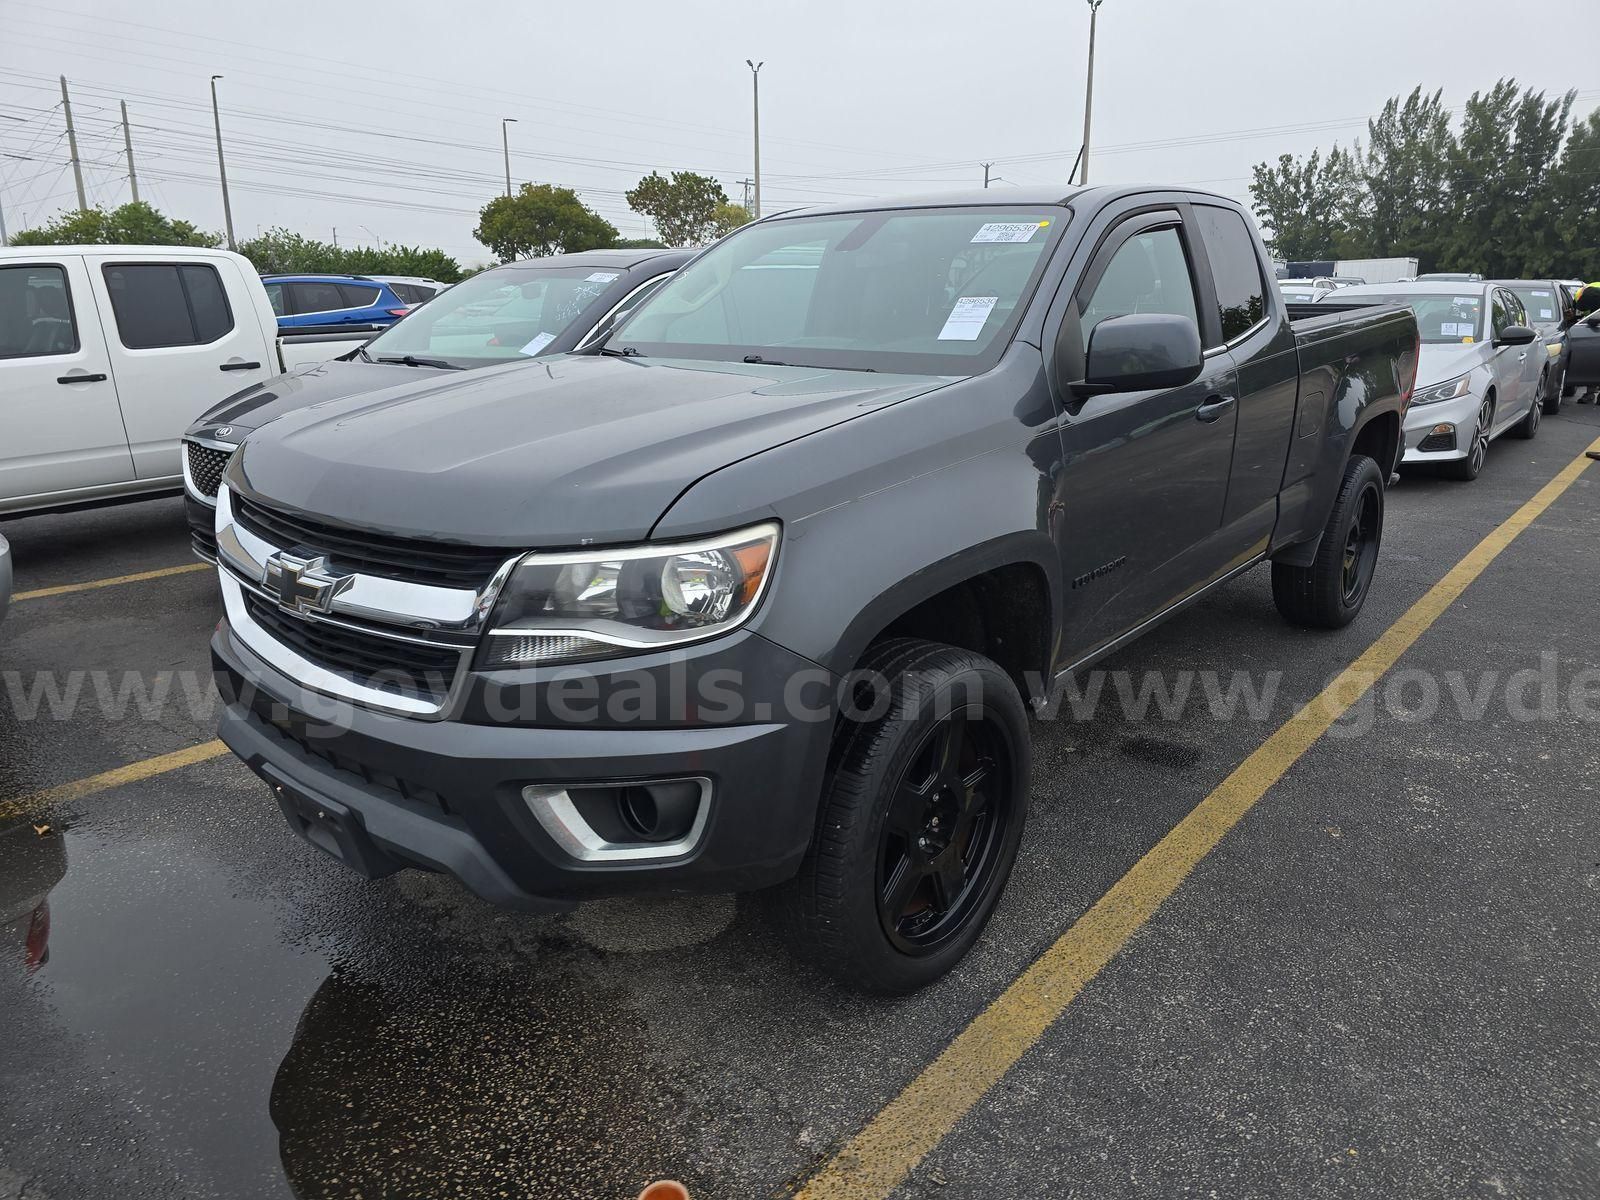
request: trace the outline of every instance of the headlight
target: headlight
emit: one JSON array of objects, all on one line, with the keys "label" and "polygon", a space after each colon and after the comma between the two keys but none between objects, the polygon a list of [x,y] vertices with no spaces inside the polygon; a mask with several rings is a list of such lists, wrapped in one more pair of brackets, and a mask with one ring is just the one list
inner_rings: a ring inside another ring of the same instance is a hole
[{"label": "headlight", "polygon": [[514,568],[496,605],[480,660],[483,668],[523,667],[591,660],[668,648],[722,634],[741,624],[755,609],[771,573],[779,539],[779,525],[766,523],[716,537],[687,543],[550,554],[530,553]]},{"label": "headlight", "polygon": [[1415,390],[1411,402],[1413,406],[1443,401],[1466,395],[1470,389],[1469,383],[1470,375],[1463,375],[1446,382]]}]

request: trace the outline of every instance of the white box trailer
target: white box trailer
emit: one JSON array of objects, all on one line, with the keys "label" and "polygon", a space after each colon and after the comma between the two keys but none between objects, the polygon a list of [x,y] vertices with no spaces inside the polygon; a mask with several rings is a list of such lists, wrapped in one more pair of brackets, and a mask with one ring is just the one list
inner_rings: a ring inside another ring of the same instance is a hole
[{"label": "white box trailer", "polygon": [[1414,278],[1418,272],[1418,260],[1414,257],[1395,257],[1391,258],[1356,260],[1340,260],[1335,263],[1334,274],[1335,278],[1358,278],[1370,284],[1397,282],[1401,280]]}]

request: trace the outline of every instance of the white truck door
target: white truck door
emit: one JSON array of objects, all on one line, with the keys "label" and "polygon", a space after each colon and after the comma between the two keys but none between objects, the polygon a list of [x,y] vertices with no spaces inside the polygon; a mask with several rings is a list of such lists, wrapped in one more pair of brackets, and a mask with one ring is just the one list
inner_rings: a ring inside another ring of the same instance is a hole
[{"label": "white truck door", "polygon": [[138,479],[180,477],[180,436],[201,413],[225,396],[275,373],[276,344],[264,337],[253,297],[232,257],[174,256],[167,260],[148,252],[124,257],[112,254],[92,256],[88,265],[101,313],[105,317],[108,347],[117,382],[135,472]]},{"label": "white truck door", "polygon": [[135,476],[104,335],[82,257],[41,252],[37,259],[6,258],[0,265],[0,511],[25,497],[42,497],[131,481]]}]

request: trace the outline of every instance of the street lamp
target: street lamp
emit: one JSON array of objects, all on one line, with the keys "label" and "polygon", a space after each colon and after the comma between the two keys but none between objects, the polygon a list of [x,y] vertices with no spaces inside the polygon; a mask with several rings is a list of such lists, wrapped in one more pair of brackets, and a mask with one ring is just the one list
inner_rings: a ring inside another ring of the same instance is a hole
[{"label": "street lamp", "polygon": [[511,123],[518,123],[516,118],[502,118],[502,135],[505,170],[505,196],[510,199],[512,193],[509,160],[509,147],[507,127]]},{"label": "street lamp", "polygon": [[210,87],[213,106],[214,124],[224,209],[227,243],[230,250],[236,250],[235,240],[222,140],[216,84],[217,80],[225,77],[219,74],[212,74],[210,78]]},{"label": "street lamp", "polygon": [[747,64],[752,72],[753,96],[754,172],[754,218],[759,219],[762,214],[760,156],[759,113],[759,71],[764,64],[747,59]]},{"label": "street lamp", "polygon": [[1091,13],[1091,24],[1089,41],[1083,143],[1080,151],[1081,159],[1080,185],[1086,185],[1088,181],[1089,165],[1089,152],[1091,133],[1093,81],[1094,75],[1094,55],[1097,11],[1104,0],[1087,0]]}]

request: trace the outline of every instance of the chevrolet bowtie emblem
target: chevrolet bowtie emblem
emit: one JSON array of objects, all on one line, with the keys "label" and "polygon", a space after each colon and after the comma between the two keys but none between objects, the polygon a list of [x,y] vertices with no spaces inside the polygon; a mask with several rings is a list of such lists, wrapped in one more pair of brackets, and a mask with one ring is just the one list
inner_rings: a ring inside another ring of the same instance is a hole
[{"label": "chevrolet bowtie emblem", "polygon": [[354,576],[338,576],[328,570],[326,557],[303,558],[284,552],[272,554],[265,564],[262,583],[265,590],[276,599],[281,607],[302,613],[328,613],[336,596],[354,583]]}]

